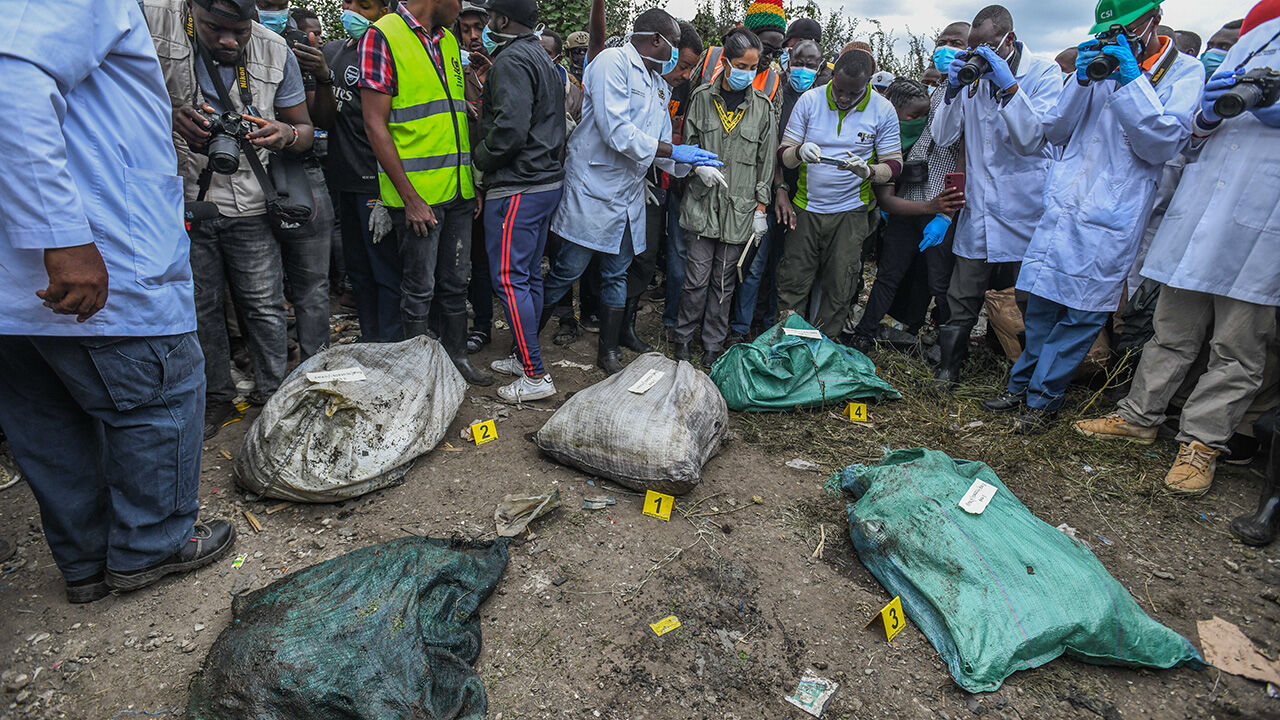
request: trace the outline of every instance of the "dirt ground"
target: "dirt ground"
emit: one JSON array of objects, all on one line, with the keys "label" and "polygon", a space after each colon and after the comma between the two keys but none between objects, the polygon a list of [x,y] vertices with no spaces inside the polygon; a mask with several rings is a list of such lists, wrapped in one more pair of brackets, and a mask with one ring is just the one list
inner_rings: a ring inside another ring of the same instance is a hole
[{"label": "dirt ground", "polygon": [[[114,719],[183,716],[189,680],[229,618],[231,596],[347,551],[409,534],[478,537],[492,531],[494,506],[504,494],[560,489],[563,505],[512,545],[510,563],[495,595],[482,607],[484,646],[478,666],[489,696],[489,718],[807,718],[783,700],[807,670],[840,683],[825,718],[1115,718],[1280,718],[1280,700],[1267,698],[1265,686],[1212,669],[1155,671],[1092,666],[1065,658],[1013,676],[996,692],[972,696],[958,688],[923,635],[911,625],[890,644],[863,626],[891,598],[859,562],[846,533],[845,500],[822,489],[831,472],[851,463],[875,461],[886,447],[925,446],[988,462],[1024,503],[1050,525],[1069,523],[1148,613],[1198,644],[1195,622],[1216,615],[1232,621],[1273,658],[1280,649],[1280,555],[1276,549],[1250,550],[1233,541],[1225,530],[1230,518],[1254,505],[1262,467],[1223,469],[1210,495],[1195,500],[1172,499],[1158,490],[1176,446],[1164,439],[1150,449],[1105,445],[1075,437],[1064,421],[1107,406],[1087,388],[1073,389],[1062,427],[1031,440],[1012,435],[1008,418],[983,415],[976,402],[997,389],[1003,366],[980,347],[970,365],[971,381],[946,401],[924,396],[928,367],[886,349],[873,353],[883,375],[904,393],[904,400],[871,407],[869,425],[844,423],[827,410],[765,415],[732,414],[732,439],[706,467],[701,485],[680,500],[669,523],[640,514],[640,496],[550,461],[528,440],[566,395],[602,379],[601,372],[556,366],[556,361],[593,362],[594,334],[566,348],[551,346],[545,348],[560,395],[536,409],[499,408],[493,388],[471,389],[442,447],[419,459],[402,485],[335,505],[293,505],[268,515],[276,501],[248,502],[233,484],[230,461],[256,411],[206,444],[200,494],[203,517],[234,519],[241,537],[233,554],[200,572],[86,606],[70,606],[42,536],[35,503],[25,483],[0,494],[0,532],[18,544],[18,555],[0,570],[0,670],[6,670],[0,718]],[[461,442],[458,432],[471,421],[497,416],[499,439],[479,447]],[[617,504],[602,510],[581,510],[583,496],[615,496]],[[657,637],[648,625],[674,613],[683,627]],[[647,310],[641,322],[650,341],[658,337],[656,314]],[[798,471],[784,464],[797,457],[819,464],[818,471]],[[262,531],[255,534],[242,514],[247,509],[261,519]],[[496,359],[507,333],[479,357]]]}]

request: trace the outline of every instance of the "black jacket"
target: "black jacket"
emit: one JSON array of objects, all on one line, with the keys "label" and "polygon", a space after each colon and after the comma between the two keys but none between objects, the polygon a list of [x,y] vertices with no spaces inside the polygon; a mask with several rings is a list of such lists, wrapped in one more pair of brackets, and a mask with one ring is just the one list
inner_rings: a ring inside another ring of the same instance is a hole
[{"label": "black jacket", "polygon": [[563,180],[562,150],[566,137],[565,96],[559,73],[535,35],[527,34],[516,38],[496,52],[483,89],[481,140],[472,150],[472,165],[484,173],[483,184],[486,189],[516,186],[536,186]]}]

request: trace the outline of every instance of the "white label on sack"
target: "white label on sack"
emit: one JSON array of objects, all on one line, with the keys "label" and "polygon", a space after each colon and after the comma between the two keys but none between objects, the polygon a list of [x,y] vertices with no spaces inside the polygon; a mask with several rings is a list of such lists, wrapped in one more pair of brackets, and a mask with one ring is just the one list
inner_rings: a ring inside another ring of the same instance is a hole
[{"label": "white label on sack", "polygon": [[642,394],[646,392],[650,389],[664,376],[665,372],[654,369],[650,369],[635,383],[629,389],[629,391],[636,394]]},{"label": "white label on sack", "polygon": [[308,381],[315,383],[320,383],[338,381],[345,381],[350,382],[363,381],[367,379],[361,367],[352,367],[342,369],[312,372],[305,374]]},{"label": "white label on sack", "polygon": [[784,335],[797,336],[812,339],[822,339],[822,334],[818,329],[812,328],[783,328]]},{"label": "white label on sack", "polygon": [[971,514],[981,514],[995,495],[997,488],[977,478],[959,502],[959,507]]}]

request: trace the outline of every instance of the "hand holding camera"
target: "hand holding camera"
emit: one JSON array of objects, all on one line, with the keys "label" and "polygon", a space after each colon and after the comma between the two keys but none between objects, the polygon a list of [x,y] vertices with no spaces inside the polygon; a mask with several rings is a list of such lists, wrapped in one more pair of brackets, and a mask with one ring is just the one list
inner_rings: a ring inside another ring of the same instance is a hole
[{"label": "hand holding camera", "polygon": [[979,77],[989,80],[1002,91],[1006,91],[1016,85],[1017,81],[1007,61],[990,48],[984,45],[980,45],[974,49],[973,54],[986,61],[989,70]]},{"label": "hand holding camera", "polygon": [[[1080,44],[1077,62],[1077,77],[1084,83],[1100,81],[1116,77],[1122,86],[1127,84],[1141,76],[1141,69],[1128,38],[1119,25],[1113,27],[1093,40]],[[1084,76],[1079,75],[1083,59]],[[1087,51],[1088,58],[1084,59]]]},{"label": "hand holding camera", "polygon": [[[1202,112],[1208,120],[1213,121],[1212,115],[1222,119],[1235,117],[1250,110],[1259,120],[1271,127],[1280,127],[1280,106],[1275,105],[1280,97],[1280,72],[1266,67],[1245,70],[1218,72],[1211,80],[1206,89]],[[1210,112],[1204,112],[1210,101],[1210,95],[1213,99]]]}]

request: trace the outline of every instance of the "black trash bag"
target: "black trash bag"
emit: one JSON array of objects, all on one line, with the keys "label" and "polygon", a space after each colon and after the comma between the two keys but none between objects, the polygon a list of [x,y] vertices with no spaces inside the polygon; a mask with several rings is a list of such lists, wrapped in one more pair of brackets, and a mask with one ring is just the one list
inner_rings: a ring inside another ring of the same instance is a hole
[{"label": "black trash bag", "polygon": [[232,602],[233,619],[211,648],[199,674],[191,681],[188,720],[484,720],[487,704],[483,683],[472,667],[481,649],[481,625],[477,609],[497,585],[507,563],[506,541],[472,544],[427,538],[408,537],[354,551],[303,570]]}]

